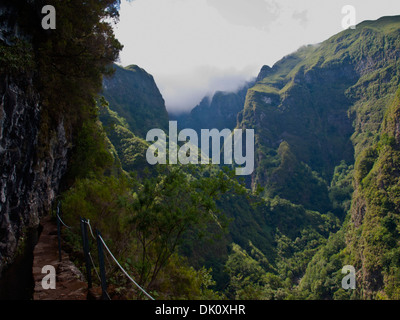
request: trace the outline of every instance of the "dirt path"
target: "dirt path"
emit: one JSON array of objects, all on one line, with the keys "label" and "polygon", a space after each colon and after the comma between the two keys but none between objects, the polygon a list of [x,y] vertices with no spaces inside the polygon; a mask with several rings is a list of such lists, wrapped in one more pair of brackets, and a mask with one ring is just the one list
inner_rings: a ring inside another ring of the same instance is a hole
[{"label": "dirt path", "polygon": [[[33,300],[86,300],[88,292],[87,285],[82,274],[69,259],[68,254],[62,251],[62,261],[59,263],[57,232],[57,227],[50,217],[45,217],[41,222],[43,229],[37,244],[34,249],[33,271],[32,269],[35,284]],[[42,280],[48,273],[42,273],[42,269],[45,265],[54,267],[56,271],[56,289],[44,289],[42,285]]]}]

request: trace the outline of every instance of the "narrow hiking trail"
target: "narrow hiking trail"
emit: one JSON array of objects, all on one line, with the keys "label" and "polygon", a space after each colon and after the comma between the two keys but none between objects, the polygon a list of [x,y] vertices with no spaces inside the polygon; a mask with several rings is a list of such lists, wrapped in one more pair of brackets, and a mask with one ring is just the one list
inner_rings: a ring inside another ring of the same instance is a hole
[{"label": "narrow hiking trail", "polygon": [[[88,290],[88,285],[79,269],[70,261],[67,253],[62,250],[62,258],[60,263],[59,258],[57,232],[57,226],[53,220],[48,216],[42,219],[41,224],[43,228],[33,253],[33,266],[32,270],[35,287],[34,286],[33,300],[87,300]],[[42,285],[42,280],[48,273],[42,273],[43,266],[54,266],[56,273],[56,289],[45,289]]]}]

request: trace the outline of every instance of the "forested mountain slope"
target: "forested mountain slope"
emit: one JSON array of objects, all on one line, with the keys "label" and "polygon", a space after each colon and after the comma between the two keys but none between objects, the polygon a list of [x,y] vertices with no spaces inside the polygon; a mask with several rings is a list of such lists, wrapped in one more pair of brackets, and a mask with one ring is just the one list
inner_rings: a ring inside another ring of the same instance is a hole
[{"label": "forested mountain slope", "polygon": [[[93,227],[99,230],[118,260],[139,284],[158,299],[398,299],[400,290],[399,211],[400,85],[400,17],[387,17],[359,24],[355,30],[346,30],[317,45],[306,46],[280,60],[273,67],[263,66],[255,82],[234,93],[217,92],[211,100],[203,100],[184,121],[184,126],[196,129],[227,128],[255,129],[255,170],[245,184],[226,167],[207,165],[149,165],[144,157],[149,143],[144,140],[149,129],[157,128],[167,130],[169,117],[154,78],[135,64],[125,68],[113,64],[122,46],[115,38],[107,19],[118,17],[118,1],[47,1],[57,6],[57,31],[44,31],[40,24],[42,1],[17,0],[1,3],[0,79],[0,271],[8,268],[25,246],[29,227],[37,231],[42,216],[54,214],[55,203],[60,203],[64,221],[70,226],[62,231],[63,241],[79,267],[84,268],[79,218],[86,217]],[[119,271],[111,270],[107,276],[115,295],[128,299],[144,298],[138,290]],[[341,286],[343,265],[353,265],[357,273],[357,289],[345,291]]]},{"label": "forested mountain slope", "polygon": [[383,18],[358,24],[355,30],[346,30],[320,44],[304,47],[275,64],[272,68],[265,66],[261,71],[255,86],[249,89],[244,109],[239,118],[239,128],[255,128],[257,145],[256,170],[252,178],[253,185],[260,184],[265,187],[265,195],[269,197],[276,195],[321,212],[330,211],[344,221],[344,225],[312,259],[298,289],[299,296],[319,299],[348,298],[350,293],[341,289],[341,268],[347,264],[354,265],[357,272],[358,289],[351,293],[352,298],[398,298],[398,265],[397,250],[399,238],[398,202],[398,162],[396,133],[398,129],[398,89],[400,81],[400,16]]},{"label": "forested mountain slope", "polygon": [[256,135],[256,169],[252,177],[253,185],[259,184],[266,187],[266,195],[277,195],[316,210],[326,211],[334,209],[329,202],[329,187],[336,167],[342,163],[350,167],[360,152],[372,143],[380,127],[389,102],[393,99],[399,83],[400,25],[399,17],[384,17],[375,22],[369,21],[359,24],[355,30],[346,30],[317,45],[306,46],[285,57],[271,68],[263,67],[256,84],[248,90],[244,109],[239,116],[239,128],[254,128]]},{"label": "forested mountain slope", "polygon": [[[237,128],[253,128],[256,135],[256,169],[251,178],[252,190],[263,187],[261,194],[229,192],[218,200],[218,208],[230,221],[227,233],[218,241],[212,243],[194,241],[188,233],[179,250],[196,269],[202,266],[212,267],[217,286],[229,298],[273,299],[310,298],[314,299],[396,297],[398,286],[395,281],[398,263],[396,248],[398,244],[396,146],[397,114],[395,94],[399,85],[400,17],[385,17],[375,21],[362,22],[355,30],[347,30],[318,45],[306,46],[285,57],[272,67],[263,66],[255,84],[237,93],[218,93],[210,100],[205,100],[187,116],[180,118],[182,129],[192,123],[194,129],[200,130],[202,122],[208,129],[213,124],[219,129],[231,126],[236,111]],[[347,264],[354,265],[357,271],[358,288],[355,292],[341,290],[341,268]],[[237,102],[245,92],[246,96],[242,109]],[[234,110],[226,107],[228,102],[233,102]],[[110,139],[118,143],[111,133]],[[225,122],[219,119],[225,114]]]},{"label": "forested mountain slope", "polygon": [[164,100],[154,80],[153,76],[149,74],[141,68],[135,65],[131,65],[124,68],[114,64],[113,66],[114,74],[110,77],[104,77],[102,93],[109,103],[113,111],[117,112],[120,116],[126,119],[126,123],[128,127],[133,133],[141,138],[145,138],[147,133],[150,129],[157,128],[165,130],[168,128],[168,114],[166,109]]}]

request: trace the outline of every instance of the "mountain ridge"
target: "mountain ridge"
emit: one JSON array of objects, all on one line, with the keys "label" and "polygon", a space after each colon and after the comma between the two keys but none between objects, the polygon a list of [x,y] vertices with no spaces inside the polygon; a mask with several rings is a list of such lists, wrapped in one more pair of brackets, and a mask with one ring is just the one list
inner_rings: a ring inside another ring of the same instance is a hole
[{"label": "mountain ridge", "polygon": [[[248,84],[238,92],[218,92],[209,100],[204,99],[182,123],[197,130],[205,128],[255,129],[256,166],[248,188],[225,166],[150,166],[144,158],[148,144],[144,139],[148,130],[155,128],[167,130],[169,117],[164,100],[152,76],[137,65],[123,67],[113,64],[121,48],[105,18],[117,16],[118,1],[108,0],[100,4],[75,2],[80,11],[71,10],[69,2],[58,2],[58,34],[40,30],[40,1],[16,0],[24,18],[33,9],[39,14],[26,24],[38,25],[38,30],[30,30],[33,41],[18,33],[19,41],[0,38],[0,69],[5,72],[0,77],[0,156],[4,162],[0,169],[0,272],[28,245],[28,228],[37,228],[43,215],[56,217],[55,203],[59,204],[65,223],[72,228],[62,229],[62,238],[79,267],[84,267],[79,219],[84,216],[102,235],[117,259],[144,288],[160,299],[400,299],[400,251],[400,188],[400,16],[384,17],[376,21],[361,22],[355,30],[346,30],[317,45],[305,46],[283,58],[271,67],[263,66],[254,83]],[[135,288],[122,280],[119,274],[110,274],[111,290],[120,297],[140,298]],[[356,271],[357,289],[349,291],[341,287],[343,265],[353,265]],[[0,31],[18,29],[8,19]],[[7,1],[11,9],[15,3]]]},{"label": "mountain ridge", "polygon": [[[394,94],[398,75],[396,67],[399,56],[399,16],[378,19],[379,29],[383,32],[371,35],[371,22],[359,24],[355,30],[346,30],[317,45],[304,46],[276,63],[272,68],[263,67],[254,86],[248,90],[245,106],[239,117],[239,128],[255,128],[259,147],[256,153],[256,167],[263,161],[268,161],[268,149],[276,150],[282,141],[287,141],[296,156],[324,179],[331,177],[333,170],[342,160],[352,164],[354,155],[353,144],[349,138],[353,135],[353,140],[362,138],[363,134],[354,135],[353,121],[359,122],[363,121],[361,113],[356,111],[357,105],[352,108],[360,97],[356,89],[363,90],[363,75],[370,75],[371,70],[384,73],[386,78],[390,77],[392,83],[388,83],[386,87]],[[269,184],[257,171],[253,176],[253,186],[258,183],[262,185]],[[386,50],[380,51],[370,39],[374,39],[379,43],[386,43]],[[354,144],[357,153],[359,142]],[[312,133],[308,128],[314,128]],[[361,39],[366,39],[364,43]]]},{"label": "mountain ridge", "polygon": [[[278,288],[285,288],[284,297],[327,299],[350,298],[396,298],[397,286],[391,284],[396,273],[383,268],[389,261],[395,267],[397,252],[393,246],[399,235],[393,232],[393,225],[398,223],[396,215],[375,215],[382,210],[369,204],[376,202],[376,194],[385,191],[373,189],[373,172],[383,170],[384,164],[397,170],[381,150],[385,146],[394,146],[392,138],[399,136],[397,107],[390,107],[400,83],[400,15],[360,23],[355,30],[346,30],[317,45],[303,46],[297,51],[286,56],[272,66],[262,66],[254,84],[242,88],[243,107],[231,97],[237,98],[238,93],[216,93],[213,98],[204,99],[181,123],[182,127],[194,127],[197,131],[204,127],[256,129],[256,169],[252,177],[253,191],[259,185],[263,186],[262,196],[265,207],[250,208],[244,199],[231,195],[220,202],[220,208],[234,219],[230,236],[223,241],[232,244],[221,260],[195,246],[186,245],[183,250],[195,266],[201,261],[216,269],[220,281],[227,281],[221,270],[229,270],[229,297],[279,297]],[[359,270],[357,281],[361,283],[360,289],[350,293],[340,287],[340,269],[346,264],[352,264]],[[391,241],[382,247],[384,254],[368,240],[373,229]],[[243,257],[253,268],[253,274],[244,272],[239,257]],[[240,285],[235,279],[246,275],[252,280]],[[394,188],[398,180],[393,180],[390,184],[393,201],[397,194]],[[302,224],[307,219],[315,220],[315,225],[307,227]],[[235,109],[225,108],[229,101],[235,101]],[[256,282],[263,289],[250,293]],[[219,123],[215,120],[221,115],[230,117]],[[360,243],[356,236],[361,232],[366,235]],[[364,217],[370,211],[375,220]],[[236,124],[231,120],[236,113]],[[318,271],[313,265],[322,265]],[[384,229],[379,229],[382,223],[386,224]],[[244,220],[251,227],[245,227]]]},{"label": "mountain ridge", "polygon": [[154,128],[167,129],[169,116],[165,106],[165,102],[152,76],[143,69],[135,65],[124,67],[113,64],[114,74],[110,77],[103,78],[103,95],[109,103],[111,108],[121,116],[126,119],[129,129],[135,134],[141,138],[145,138],[148,131]]},{"label": "mountain ridge", "polygon": [[217,91],[211,96],[205,96],[188,114],[175,115],[171,115],[171,120],[177,120],[179,129],[190,128],[195,130],[199,134],[201,133],[201,129],[216,129],[221,130],[226,128],[232,130],[237,126],[237,114],[243,109],[245,98],[248,88],[254,84],[253,80],[247,82],[235,91]]}]

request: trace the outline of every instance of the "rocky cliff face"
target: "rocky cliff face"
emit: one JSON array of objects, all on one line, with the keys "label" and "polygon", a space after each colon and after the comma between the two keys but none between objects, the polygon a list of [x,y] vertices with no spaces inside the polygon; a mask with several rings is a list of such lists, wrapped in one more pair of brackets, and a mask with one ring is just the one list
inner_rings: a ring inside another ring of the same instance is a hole
[{"label": "rocky cliff face", "polygon": [[[400,17],[396,16],[360,23],[355,30],[347,30],[336,35],[316,46],[307,46],[284,58],[272,67],[263,67],[255,85],[248,90],[244,110],[239,116],[239,127],[256,129],[256,169],[253,175],[253,183],[258,183],[265,187],[268,196],[279,196],[310,209],[322,212],[333,211],[326,204],[339,195],[332,192],[332,182],[340,163],[344,163],[351,177],[355,191],[346,195],[351,201],[351,208],[343,210],[343,217],[347,214],[349,218],[345,230],[347,256],[340,264],[352,264],[357,269],[357,298],[383,298],[398,299],[399,259],[399,206],[398,202],[399,168],[399,95],[398,91],[400,75]],[[314,194],[313,198],[305,197]]]},{"label": "rocky cliff face", "polygon": [[[59,189],[60,180],[67,168],[68,138],[62,120],[55,121],[51,127],[43,126],[40,96],[35,85],[35,74],[31,72],[19,72],[11,74],[2,73],[0,77],[0,235],[0,273],[8,265],[12,263],[18,251],[19,246],[23,245],[27,229],[38,227],[41,217],[48,213]],[[2,46],[12,46],[14,37],[29,39],[19,31],[13,8],[1,6],[0,13],[2,23],[0,27],[0,41]]]},{"label": "rocky cliff face", "polygon": [[[305,164],[329,185],[334,169],[342,160],[351,165],[360,152],[371,143],[381,124],[387,103],[393,96],[398,84],[399,71],[398,67],[399,51],[399,17],[385,17],[373,22],[365,22],[357,26],[356,30],[347,30],[315,46],[307,46],[284,58],[272,67],[264,66],[261,70],[255,85],[248,90],[244,109],[238,117],[240,128],[254,128],[256,135],[256,168],[252,177],[252,185],[260,184],[267,187],[272,195],[277,194],[298,204],[303,204],[310,208],[324,211],[328,209],[323,205],[324,199],[319,206],[315,207],[315,202],[302,198],[301,193],[314,194],[314,190],[321,190],[321,200],[326,198],[327,188],[319,188],[318,183],[306,184],[300,193],[294,193],[292,186],[299,185],[302,181],[313,180],[310,169],[298,170],[288,177],[281,176],[283,161],[277,151],[282,142],[287,142],[291,151],[299,161]],[[276,190],[274,181],[279,181],[279,185],[291,186],[283,190]]]},{"label": "rocky cliff face", "polygon": [[390,102],[376,142],[362,151],[356,160],[355,189],[351,214],[351,222],[347,228],[347,238],[349,250],[354,258],[353,262],[358,271],[358,280],[360,284],[358,290],[361,297],[369,299],[374,298],[378,295],[382,298],[399,299],[399,290],[396,284],[398,277],[399,254],[398,243],[400,236],[398,231],[400,207],[399,203],[400,161],[399,125],[400,121],[400,88],[394,99]]},{"label": "rocky cliff face", "polygon": [[211,97],[205,96],[197,106],[192,109],[190,113],[173,116],[178,122],[178,126],[180,129],[189,128],[194,129],[199,135],[202,129],[215,129],[222,130],[226,128],[231,130],[235,128],[237,123],[237,116],[243,109],[247,90],[254,85],[254,80],[246,83],[235,92],[226,92],[218,91]]}]

